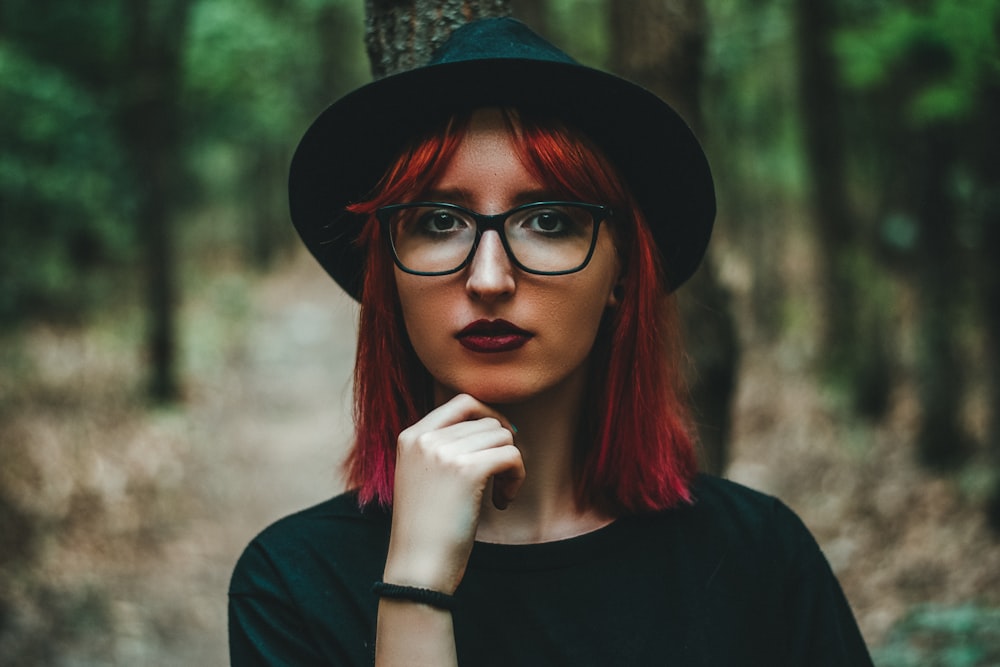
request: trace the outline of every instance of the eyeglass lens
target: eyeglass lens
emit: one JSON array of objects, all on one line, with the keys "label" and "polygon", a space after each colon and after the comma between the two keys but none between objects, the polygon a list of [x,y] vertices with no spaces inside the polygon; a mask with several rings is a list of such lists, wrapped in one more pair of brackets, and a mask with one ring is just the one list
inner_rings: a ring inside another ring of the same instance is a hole
[{"label": "eyeglass lens", "polygon": [[[571,204],[546,205],[515,208],[504,221],[503,230],[510,252],[518,263],[530,271],[557,272],[575,270],[587,260],[593,241],[595,221],[591,209]],[[458,268],[468,259],[476,240],[477,223],[474,217],[461,209],[429,205],[397,208],[389,215],[389,229],[397,259],[408,269],[423,273],[449,272]]]}]

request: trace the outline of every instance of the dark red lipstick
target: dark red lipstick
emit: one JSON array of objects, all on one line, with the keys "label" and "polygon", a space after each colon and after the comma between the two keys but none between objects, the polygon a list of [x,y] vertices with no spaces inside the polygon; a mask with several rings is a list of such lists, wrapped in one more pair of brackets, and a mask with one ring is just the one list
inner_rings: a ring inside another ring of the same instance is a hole
[{"label": "dark red lipstick", "polygon": [[502,319],[492,320],[481,319],[469,324],[454,337],[466,348],[475,352],[489,353],[511,351],[521,347],[534,335]]}]

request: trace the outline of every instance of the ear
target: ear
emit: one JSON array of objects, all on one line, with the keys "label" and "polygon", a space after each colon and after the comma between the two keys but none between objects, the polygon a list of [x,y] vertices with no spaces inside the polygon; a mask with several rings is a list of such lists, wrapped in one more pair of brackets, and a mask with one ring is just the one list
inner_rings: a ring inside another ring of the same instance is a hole
[{"label": "ear", "polygon": [[619,252],[616,249],[614,274],[615,280],[609,293],[606,304],[606,308],[617,308],[620,304],[624,295],[624,274],[622,258]]},{"label": "ear", "polygon": [[608,296],[606,306],[610,308],[615,308],[619,305],[624,295],[624,286],[617,282],[613,287]]}]

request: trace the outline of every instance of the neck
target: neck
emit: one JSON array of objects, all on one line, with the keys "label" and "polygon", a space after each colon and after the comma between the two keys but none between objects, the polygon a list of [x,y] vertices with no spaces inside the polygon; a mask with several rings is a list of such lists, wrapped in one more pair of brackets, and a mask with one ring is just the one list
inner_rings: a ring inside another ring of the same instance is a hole
[{"label": "neck", "polygon": [[577,502],[574,458],[585,394],[587,374],[584,367],[560,384],[541,395],[520,403],[494,406],[518,428],[514,440],[523,457],[527,474],[525,481],[514,501],[504,510],[498,510],[492,505],[490,492],[485,494],[477,535],[477,540],[498,543],[533,543],[564,539],[594,530],[610,522],[614,517]]}]

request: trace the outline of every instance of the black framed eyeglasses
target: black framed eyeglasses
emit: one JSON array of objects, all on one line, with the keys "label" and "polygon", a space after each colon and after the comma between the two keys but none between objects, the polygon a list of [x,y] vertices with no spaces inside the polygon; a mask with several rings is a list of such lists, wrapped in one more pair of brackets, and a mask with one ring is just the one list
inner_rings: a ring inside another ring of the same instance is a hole
[{"label": "black framed eyeglasses", "polygon": [[609,207],[579,202],[545,201],[525,204],[497,215],[484,215],[455,204],[436,202],[418,202],[388,205],[377,209],[376,216],[387,233],[397,266],[407,273],[426,276],[445,275],[458,272],[470,263],[484,232],[492,230],[497,232],[507,255],[515,266],[526,272],[541,275],[562,275],[582,270],[591,259],[597,242],[600,223],[614,215]]}]

